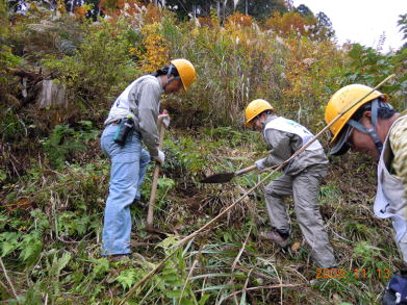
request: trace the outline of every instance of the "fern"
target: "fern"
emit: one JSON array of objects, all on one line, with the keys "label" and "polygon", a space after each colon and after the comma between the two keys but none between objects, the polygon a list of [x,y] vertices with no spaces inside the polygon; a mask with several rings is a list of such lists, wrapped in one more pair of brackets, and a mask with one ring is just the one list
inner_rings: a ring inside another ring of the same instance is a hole
[{"label": "fern", "polygon": [[121,272],[119,276],[116,279],[116,281],[120,283],[123,288],[124,289],[128,289],[134,285],[137,281],[137,270],[132,268],[131,269],[127,269]]},{"label": "fern", "polygon": [[16,232],[5,232],[0,234],[0,243],[1,257],[4,257],[16,250],[19,246],[19,239],[21,236],[21,234]]},{"label": "fern", "polygon": [[25,235],[22,239],[21,243],[19,245],[19,249],[21,249],[20,255],[19,258],[28,265],[32,264],[37,260],[40,255],[43,248],[43,244],[41,236],[38,232],[34,231],[33,233]]}]

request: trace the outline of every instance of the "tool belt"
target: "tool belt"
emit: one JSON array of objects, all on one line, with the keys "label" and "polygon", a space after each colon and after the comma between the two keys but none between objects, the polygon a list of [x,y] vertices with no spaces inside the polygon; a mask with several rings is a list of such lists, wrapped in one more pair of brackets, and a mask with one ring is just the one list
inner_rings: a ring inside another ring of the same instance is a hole
[{"label": "tool belt", "polygon": [[120,119],[110,122],[108,124],[107,123],[105,127],[109,126],[110,125],[119,125],[122,121],[122,119]]}]

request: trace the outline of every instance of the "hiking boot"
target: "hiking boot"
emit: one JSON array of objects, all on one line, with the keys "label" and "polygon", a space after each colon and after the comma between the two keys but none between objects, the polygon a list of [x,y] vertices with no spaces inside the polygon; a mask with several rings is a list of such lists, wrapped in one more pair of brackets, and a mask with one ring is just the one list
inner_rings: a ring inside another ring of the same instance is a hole
[{"label": "hiking boot", "polygon": [[272,231],[268,232],[261,232],[259,236],[262,239],[270,241],[276,244],[282,248],[286,248],[289,244],[289,239],[288,237],[284,237],[279,233],[276,231]]}]

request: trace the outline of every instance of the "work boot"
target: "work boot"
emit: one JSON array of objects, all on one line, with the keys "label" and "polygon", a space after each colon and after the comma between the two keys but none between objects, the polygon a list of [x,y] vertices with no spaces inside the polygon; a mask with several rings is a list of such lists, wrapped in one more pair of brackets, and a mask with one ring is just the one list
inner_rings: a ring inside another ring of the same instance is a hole
[{"label": "work boot", "polygon": [[113,263],[117,262],[121,262],[119,263],[130,261],[130,254],[117,254],[115,255],[111,255],[107,257],[110,263],[111,262]]},{"label": "work boot", "polygon": [[282,248],[286,248],[289,244],[289,240],[288,236],[285,237],[275,230],[268,232],[261,232],[259,236],[262,239],[270,241],[278,245]]}]

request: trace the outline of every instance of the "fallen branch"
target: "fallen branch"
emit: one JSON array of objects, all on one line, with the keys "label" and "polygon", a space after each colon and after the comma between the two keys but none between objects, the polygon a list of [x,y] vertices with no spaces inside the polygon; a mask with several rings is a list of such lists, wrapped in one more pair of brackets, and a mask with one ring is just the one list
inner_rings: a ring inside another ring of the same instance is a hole
[{"label": "fallen branch", "polygon": [[245,288],[241,290],[233,292],[225,298],[225,300],[238,294],[240,294],[246,291],[251,291],[265,289],[276,289],[289,288],[293,288],[297,287],[304,286],[303,284],[280,284],[278,285],[270,285],[251,287]]},{"label": "fallen branch", "polygon": [[4,265],[1,256],[0,259],[0,263],[5,277],[12,291],[14,297],[17,301],[19,303],[17,299],[18,299],[18,297],[12,282],[9,277],[6,269]]},{"label": "fallen branch", "polygon": [[243,252],[245,249],[251,233],[252,227],[250,227],[250,229],[242,246],[232,265],[231,271],[233,272],[235,269]]}]

